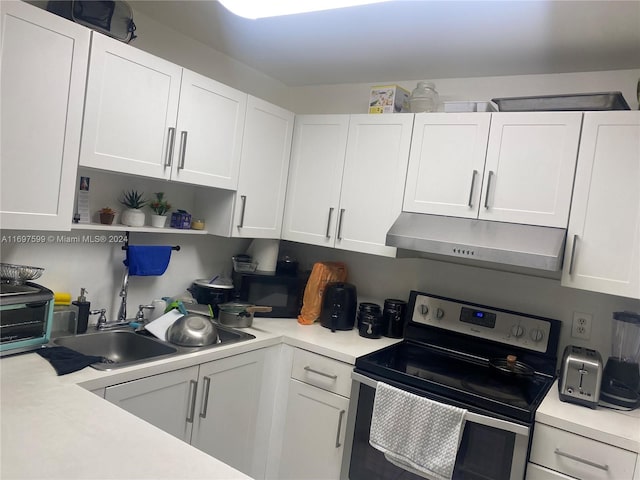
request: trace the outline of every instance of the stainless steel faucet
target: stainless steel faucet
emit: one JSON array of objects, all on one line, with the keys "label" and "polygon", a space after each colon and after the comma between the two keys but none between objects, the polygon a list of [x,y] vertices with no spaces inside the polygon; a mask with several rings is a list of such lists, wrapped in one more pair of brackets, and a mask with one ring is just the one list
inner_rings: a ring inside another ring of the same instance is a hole
[{"label": "stainless steel faucet", "polygon": [[119,295],[121,298],[121,302],[118,313],[117,320],[118,322],[122,322],[126,321],[127,317],[127,305],[128,283],[128,278],[129,274],[128,271],[128,267],[127,267],[124,274],[123,279],[122,286]]},{"label": "stainless steel faucet", "polygon": [[96,330],[108,330],[116,328],[120,328],[125,326],[129,326],[130,322],[129,320],[120,321],[108,322],[106,316],[106,309],[91,310],[90,313],[92,315],[99,315],[96,326]]}]

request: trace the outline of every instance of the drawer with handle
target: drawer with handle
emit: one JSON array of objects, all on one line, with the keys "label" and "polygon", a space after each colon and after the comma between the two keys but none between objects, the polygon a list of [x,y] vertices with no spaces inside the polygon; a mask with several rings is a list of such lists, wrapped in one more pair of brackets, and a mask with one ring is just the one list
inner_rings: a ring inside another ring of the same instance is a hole
[{"label": "drawer with handle", "polygon": [[542,424],[536,423],[534,433],[530,458],[530,462],[576,478],[593,479],[632,480],[637,457],[636,453]]},{"label": "drawer with handle", "polygon": [[301,349],[295,349],[293,359],[291,377],[300,381],[340,395],[349,398],[351,387],[351,373],[353,369],[352,365]]}]

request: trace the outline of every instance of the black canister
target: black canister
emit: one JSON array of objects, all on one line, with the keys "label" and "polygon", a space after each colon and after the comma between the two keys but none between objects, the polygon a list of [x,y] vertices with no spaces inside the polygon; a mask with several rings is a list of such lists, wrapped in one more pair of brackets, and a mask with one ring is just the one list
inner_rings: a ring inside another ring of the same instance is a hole
[{"label": "black canister", "polygon": [[377,312],[382,313],[380,306],[378,304],[367,302],[360,302],[357,314],[357,328],[359,329],[361,325],[361,317],[363,313],[373,312]]},{"label": "black canister", "polygon": [[384,303],[383,317],[386,328],[384,335],[391,338],[402,338],[404,331],[404,324],[407,307],[407,302],[402,300],[392,299],[386,299]]},{"label": "black canister", "polygon": [[359,328],[359,335],[366,338],[372,338],[376,339],[381,337],[384,332],[382,314],[379,307],[377,311],[368,311],[362,312],[360,316],[361,322]]}]

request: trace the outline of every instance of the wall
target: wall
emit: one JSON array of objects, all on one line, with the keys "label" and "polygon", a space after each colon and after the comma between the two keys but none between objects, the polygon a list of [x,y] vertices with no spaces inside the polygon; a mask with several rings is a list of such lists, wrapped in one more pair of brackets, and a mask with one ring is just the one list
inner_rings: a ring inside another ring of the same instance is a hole
[{"label": "wall", "polygon": [[[346,263],[350,282],[356,284],[359,300],[374,301],[380,304],[387,298],[397,298],[407,300],[411,289],[462,300],[556,319],[563,322],[560,355],[565,344],[581,345],[597,349],[605,358],[610,354],[611,322],[612,312],[626,310],[640,312],[640,301],[632,299],[561,287],[559,280],[513,273],[425,259],[400,259],[381,257],[282,241],[279,250],[299,259],[303,268],[311,269],[315,261],[342,261]],[[570,338],[570,330],[574,311],[593,314],[594,320],[590,342]]]},{"label": "wall", "polygon": [[[36,281],[54,291],[71,293],[74,298],[79,295],[81,286],[89,291],[87,297],[93,309],[106,308],[109,321],[116,318],[120,300],[118,294],[123,280],[125,252],[121,249],[123,231],[74,230],[70,232],[2,231],[5,240],[9,235],[43,235],[53,238],[42,245],[28,245],[2,241],[2,262],[36,266],[45,268],[42,277]],[[149,304],[153,299],[183,294],[194,279],[209,278],[220,272],[231,273],[231,256],[239,252],[244,252],[248,244],[248,240],[228,239],[206,235],[131,233],[130,244],[159,245],[179,245],[181,250],[172,252],[170,264],[164,275],[157,277],[129,277],[128,317],[133,318],[139,304]],[[101,235],[105,236],[106,240],[93,243],[88,237],[94,238]]]}]

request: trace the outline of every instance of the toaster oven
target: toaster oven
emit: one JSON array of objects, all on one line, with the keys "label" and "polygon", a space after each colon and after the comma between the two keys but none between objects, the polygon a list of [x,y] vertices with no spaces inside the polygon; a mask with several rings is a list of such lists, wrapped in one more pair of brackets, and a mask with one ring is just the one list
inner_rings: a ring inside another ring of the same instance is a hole
[{"label": "toaster oven", "polygon": [[30,282],[20,285],[15,285],[4,283],[0,284],[0,356],[37,349],[48,342],[50,337],[54,306],[54,293],[46,288]]}]

